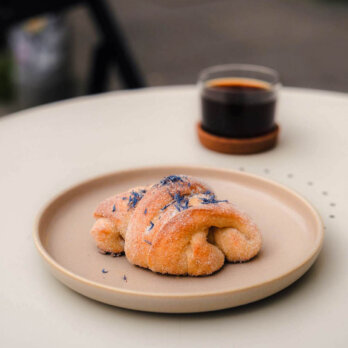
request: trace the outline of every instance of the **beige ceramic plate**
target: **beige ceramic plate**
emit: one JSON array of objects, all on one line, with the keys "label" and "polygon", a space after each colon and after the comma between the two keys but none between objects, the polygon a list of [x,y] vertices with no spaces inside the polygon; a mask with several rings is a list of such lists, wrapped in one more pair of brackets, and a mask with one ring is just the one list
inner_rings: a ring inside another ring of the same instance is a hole
[{"label": "beige ceramic plate", "polygon": [[[47,205],[40,216],[34,234],[35,243],[42,257],[48,264],[55,277],[74,290],[96,300],[121,307],[154,312],[169,312],[176,313],[209,311],[237,306],[259,300],[275,293],[291,284],[306,272],[318,256],[323,240],[323,226],[319,216],[309,203],[292,191],[280,185],[256,176],[232,171],[203,168],[181,167],[156,167],[117,172],[85,182],[61,194]],[[248,212],[259,226],[263,234],[263,247],[260,255],[248,263],[238,264],[226,264],[221,271],[211,276],[197,278],[160,275],[134,266],[128,263],[125,257],[116,258],[98,253],[89,232],[94,221],[92,214],[98,203],[106,197],[125,190],[131,187],[152,183],[169,174],[186,174],[198,177],[210,184],[219,198],[232,201]]]}]

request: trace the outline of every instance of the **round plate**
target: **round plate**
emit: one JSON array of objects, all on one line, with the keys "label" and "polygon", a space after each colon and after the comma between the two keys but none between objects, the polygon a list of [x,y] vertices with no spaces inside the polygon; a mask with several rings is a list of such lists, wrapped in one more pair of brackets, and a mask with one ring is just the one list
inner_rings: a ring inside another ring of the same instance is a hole
[{"label": "round plate", "polygon": [[[38,220],[34,235],[35,243],[42,257],[48,264],[55,277],[72,289],[86,296],[102,302],[126,308],[146,311],[180,313],[210,311],[243,305],[269,296],[283,289],[295,281],[306,272],[318,256],[323,240],[323,225],[318,214],[309,203],[297,194],[283,186],[256,176],[239,172],[216,169],[172,166],[144,168],[117,172],[93,179],[72,188],[56,197],[45,207]],[[92,213],[100,201],[116,193],[124,191],[131,187],[153,183],[169,174],[186,174],[200,178],[212,187],[220,199],[227,199],[235,203],[249,214],[261,229],[263,237],[263,247],[258,256],[249,262],[238,264],[225,264],[222,270],[213,275],[204,277],[183,277],[162,275],[131,265],[124,256],[115,258],[109,255],[103,255],[98,252],[89,232],[94,222]]]}]

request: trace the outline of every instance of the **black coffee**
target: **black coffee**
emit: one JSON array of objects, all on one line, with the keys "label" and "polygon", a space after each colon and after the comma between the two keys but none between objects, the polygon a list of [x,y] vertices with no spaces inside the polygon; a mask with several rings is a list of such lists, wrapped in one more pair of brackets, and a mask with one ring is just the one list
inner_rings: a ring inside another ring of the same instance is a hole
[{"label": "black coffee", "polygon": [[202,92],[202,114],[203,112],[202,125],[203,129],[213,134],[226,137],[242,138],[258,136],[269,132],[275,127],[274,118],[276,99],[276,94],[266,82],[239,78],[226,78],[207,81]]}]

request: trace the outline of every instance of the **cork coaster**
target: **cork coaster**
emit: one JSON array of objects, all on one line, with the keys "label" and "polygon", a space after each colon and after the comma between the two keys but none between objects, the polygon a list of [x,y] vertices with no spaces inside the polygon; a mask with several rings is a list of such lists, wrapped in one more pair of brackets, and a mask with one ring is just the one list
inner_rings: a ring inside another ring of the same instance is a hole
[{"label": "cork coaster", "polygon": [[199,139],[202,145],[211,150],[223,153],[234,154],[250,154],[262,152],[270,149],[274,147],[277,143],[278,136],[279,132],[279,127],[280,126],[276,125],[275,129],[268,133],[260,136],[249,138],[229,138],[217,136],[204,131],[200,123],[197,123],[197,130]]}]

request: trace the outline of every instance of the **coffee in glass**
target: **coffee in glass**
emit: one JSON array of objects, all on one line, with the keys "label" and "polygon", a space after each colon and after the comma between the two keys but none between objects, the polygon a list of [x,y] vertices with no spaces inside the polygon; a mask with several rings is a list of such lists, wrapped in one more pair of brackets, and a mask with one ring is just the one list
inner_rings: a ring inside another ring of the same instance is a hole
[{"label": "coffee in glass", "polygon": [[257,137],[272,131],[275,127],[275,113],[279,82],[277,73],[273,70],[268,68],[256,66],[231,64],[209,68],[203,71],[200,77],[202,116],[201,126],[205,131],[218,136],[234,138],[240,138]]}]

